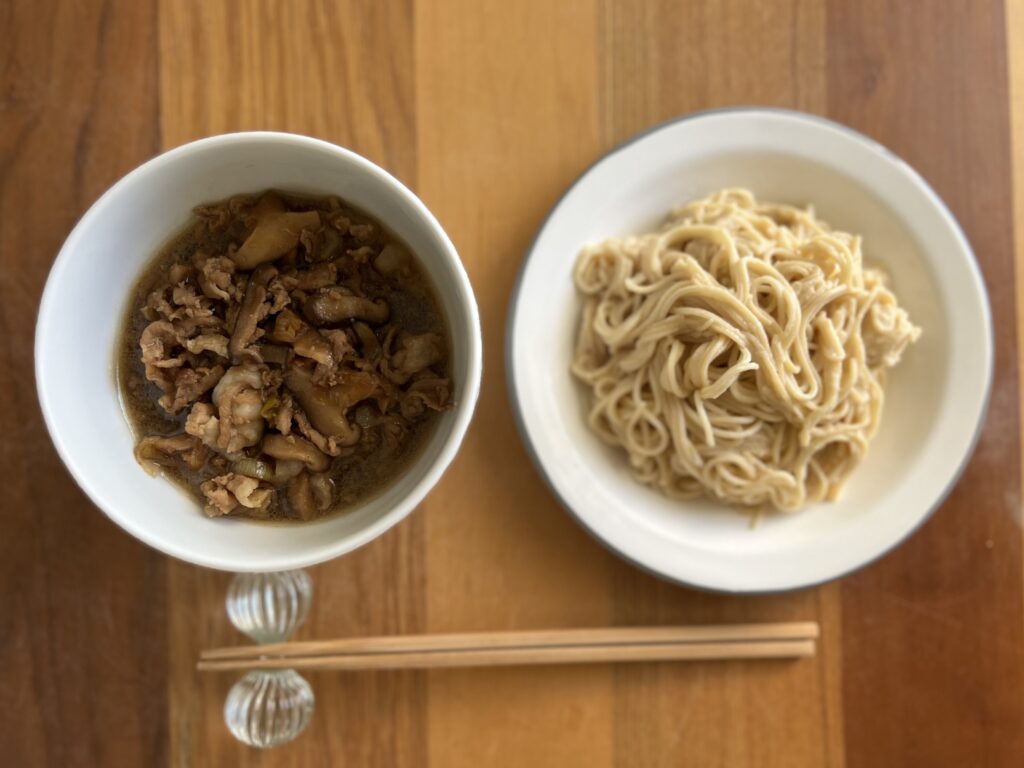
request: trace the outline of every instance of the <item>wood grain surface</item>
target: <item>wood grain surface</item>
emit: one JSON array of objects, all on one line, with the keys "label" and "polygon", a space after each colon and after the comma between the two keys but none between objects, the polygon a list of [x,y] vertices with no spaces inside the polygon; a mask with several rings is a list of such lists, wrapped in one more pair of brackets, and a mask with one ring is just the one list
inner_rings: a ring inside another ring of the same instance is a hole
[{"label": "wood grain surface", "polygon": [[[390,1],[14,0],[0,4],[0,553],[0,764],[14,766],[708,766],[1018,766],[1024,763],[1024,557],[1021,527],[1020,337],[1024,242],[1024,2],[980,0],[702,0],[406,0]],[[117,177],[162,150],[212,133],[260,128],[300,132],[348,146],[387,168],[414,189],[438,217],[459,249],[481,305],[486,367],[477,415],[456,463],[414,516],[353,555],[311,570],[316,590],[311,617],[295,638],[621,625],[814,620],[823,628],[818,657],[800,661],[310,674],[318,707],[309,730],[289,746],[261,754],[233,741],[220,714],[232,676],[194,672],[200,649],[239,642],[222,609],[229,576],[173,562],[129,538],[94,509],[64,471],[43,428],[32,376],[32,337],[38,300],[51,262],[76,219]],[[538,479],[518,439],[505,389],[504,326],[512,283],[529,240],[565,187],[601,154],[639,130],[687,111],[734,104],[784,105],[835,118],[884,143],[912,163],[950,205],[973,245],[988,284],[996,328],[997,371],[986,429],[961,483],[931,520],[897,551],[840,582],[794,593],[762,597],[723,597],[670,586],[617,560],[573,523]]]}]

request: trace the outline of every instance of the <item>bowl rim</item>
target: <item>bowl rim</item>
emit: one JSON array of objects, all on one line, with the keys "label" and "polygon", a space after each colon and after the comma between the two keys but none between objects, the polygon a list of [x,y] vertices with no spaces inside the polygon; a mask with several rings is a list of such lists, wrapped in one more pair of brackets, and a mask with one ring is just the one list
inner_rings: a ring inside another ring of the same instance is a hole
[{"label": "bowl rim", "polygon": [[[505,332],[505,360],[506,384],[515,422],[526,451],[539,475],[557,501],[586,532],[607,550],[640,570],[665,581],[704,592],[723,594],[781,594],[827,584],[870,565],[896,549],[920,529],[943,504],[959,481],[971,460],[986,423],[991,401],[994,373],[994,333],[990,303],[983,276],[974,251],[961,226],[947,205],[918,171],[888,147],[851,127],[820,115],[787,108],[752,105],[737,105],[688,112],[659,122],[627,138],[600,155],[579,174],[557,199],[541,222],[527,248],[516,277],[509,303]],[[682,124],[728,115],[783,118],[812,125],[835,133],[886,160],[928,199],[950,228],[961,251],[968,255],[967,264],[981,300],[982,319],[986,331],[984,339],[984,391],[977,421],[959,464],[932,504],[906,532],[863,561],[820,578],[769,588],[730,588],[702,582],[667,573],[638,559],[603,536],[569,501],[558,487],[542,460],[526,423],[517,381],[515,358],[515,329],[526,274],[540,240],[570,195],[602,164],[636,144],[656,134]]]},{"label": "bowl rim", "polygon": [[[82,215],[63,243],[49,271],[37,312],[33,348],[37,396],[49,436],[64,466],[95,506],[127,533],[161,553],[198,566],[237,572],[277,571],[312,566],[350,552],[388,531],[410,514],[432,490],[457,455],[473,417],[480,390],[483,364],[482,337],[478,305],[465,266],[443,227],[419,197],[388,171],[356,152],[328,141],[300,134],[274,131],[242,131],[214,135],[191,141],[165,151],[140,164],[113,183]],[[310,553],[268,555],[255,562],[230,561],[197,553],[169,543],[135,522],[133,515],[107,505],[101,492],[91,482],[88,472],[66,444],[51,402],[43,362],[52,332],[56,288],[86,233],[101,218],[123,192],[146,177],[160,174],[166,167],[195,152],[240,143],[276,143],[319,150],[346,161],[358,171],[376,179],[407,204],[438,243],[455,281],[457,298],[467,316],[466,380],[462,383],[450,434],[431,457],[422,478],[400,502],[356,531]]]}]

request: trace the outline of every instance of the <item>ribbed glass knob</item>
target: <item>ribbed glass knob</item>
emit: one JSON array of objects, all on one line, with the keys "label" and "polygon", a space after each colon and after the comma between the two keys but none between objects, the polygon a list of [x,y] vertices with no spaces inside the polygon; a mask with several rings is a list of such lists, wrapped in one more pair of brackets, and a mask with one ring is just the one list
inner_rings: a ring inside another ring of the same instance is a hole
[{"label": "ribbed glass knob", "polygon": [[236,738],[247,745],[259,748],[268,748],[282,745],[296,738],[307,726],[311,718],[314,706],[314,696],[309,683],[293,670],[260,670],[249,672],[231,688],[225,703],[224,714],[226,724]]},{"label": "ribbed glass knob", "polygon": [[301,569],[271,573],[259,573],[237,574],[230,585],[226,600],[227,612],[233,625],[257,643],[264,644],[285,641],[307,616],[312,595],[312,583],[307,573]]}]

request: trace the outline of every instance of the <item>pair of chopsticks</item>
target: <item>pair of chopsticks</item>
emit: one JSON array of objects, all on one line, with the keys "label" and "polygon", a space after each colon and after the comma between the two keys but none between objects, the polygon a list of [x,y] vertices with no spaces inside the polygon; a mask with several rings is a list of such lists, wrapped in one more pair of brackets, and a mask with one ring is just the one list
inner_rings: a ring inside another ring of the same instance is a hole
[{"label": "pair of chopsticks", "polygon": [[355,638],[219,648],[203,651],[197,669],[207,671],[254,669],[349,670],[415,669],[581,663],[746,659],[780,659],[813,656],[819,629],[815,622],[706,626],[582,629]]}]

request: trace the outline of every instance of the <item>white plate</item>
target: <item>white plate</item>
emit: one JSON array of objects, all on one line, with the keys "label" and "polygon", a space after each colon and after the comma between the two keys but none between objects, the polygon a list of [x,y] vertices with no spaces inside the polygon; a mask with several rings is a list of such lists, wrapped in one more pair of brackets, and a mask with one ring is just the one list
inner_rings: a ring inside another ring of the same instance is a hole
[{"label": "white plate", "polygon": [[[990,312],[979,269],[961,229],[937,195],[915,171],[880,145],[843,126],[802,113],[767,109],[737,109],[694,114],[656,128],[616,149],[593,166],[570,188],[541,228],[523,266],[510,311],[507,348],[510,391],[524,439],[540,471],[561,501],[589,531],[630,561],[668,579],[708,589],[737,592],[777,591],[812,585],[840,576],[877,558],[915,530],[951,489],[972,451],[985,410],[992,374],[992,338]],[[900,300],[924,332],[890,376],[881,426],[864,463],[852,475],[839,502],[816,504],[799,513],[766,517],[752,529],[748,517],[711,500],[672,501],[632,480],[623,454],[601,443],[585,424],[586,392],[568,374],[580,307],[570,273],[581,245],[609,237],[655,230],[672,207],[728,186],[748,187],[762,200],[815,205],[818,215],[835,227],[864,235],[865,259],[886,267]]]}]

